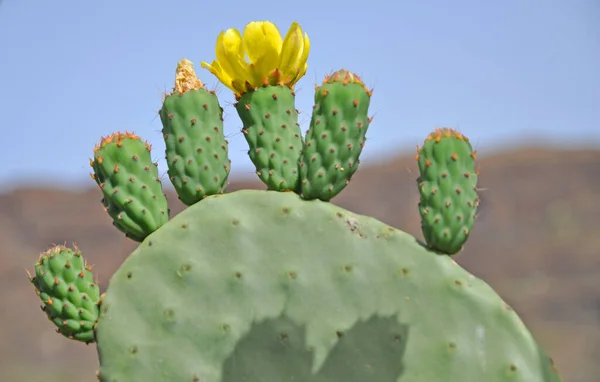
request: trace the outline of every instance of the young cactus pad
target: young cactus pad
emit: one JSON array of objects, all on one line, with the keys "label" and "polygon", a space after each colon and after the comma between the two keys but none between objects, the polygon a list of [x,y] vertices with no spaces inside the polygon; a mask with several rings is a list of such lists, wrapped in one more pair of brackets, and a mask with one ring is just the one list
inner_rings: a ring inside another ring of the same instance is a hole
[{"label": "young cactus pad", "polygon": [[35,266],[35,276],[29,278],[43,303],[42,309],[57,328],[57,332],[68,338],[88,343],[95,341],[93,329],[99,314],[98,306],[100,299],[99,287],[94,281],[90,266],[86,264],[80,251],[76,248],[72,250],[64,246],[56,246],[41,254]]},{"label": "young cactus pad", "polygon": [[328,201],[340,193],[349,183],[351,178],[358,168],[360,155],[366,139],[365,137],[370,121],[368,115],[368,111],[372,92],[368,90],[358,76],[346,70],[340,70],[326,77],[322,85],[315,90],[315,104],[309,129],[307,133],[300,166],[301,180],[301,195],[307,199],[320,199],[324,201]]},{"label": "young cactus pad", "polygon": [[206,89],[196,75],[192,64],[188,59],[184,59],[178,63],[174,91],[165,97],[162,108],[159,112],[163,127],[162,131],[166,148],[166,159],[169,177],[181,201],[187,205],[193,204],[207,196],[225,192],[230,171],[230,161],[228,155],[228,144],[224,135],[222,109],[215,93]]},{"label": "young cactus pad", "polygon": [[467,272],[447,256],[441,256],[419,244],[415,238],[370,217],[361,216],[320,200],[305,201],[296,193],[253,190],[244,190],[210,197],[186,209],[146,239],[113,276],[104,299],[97,327],[97,343],[100,359],[100,380],[105,382],[164,381],[238,382],[243,381],[362,382],[366,381],[389,382],[404,381],[419,382],[474,381],[499,382],[560,382],[549,358],[539,347],[518,316],[487,284]]},{"label": "young cactus pad", "polygon": [[295,107],[295,95],[292,89],[286,86],[274,86],[270,85],[258,88],[241,96],[236,106],[237,111],[243,123],[243,133],[249,146],[248,154],[256,169],[257,174],[270,190],[285,191],[297,191],[299,181],[298,162],[302,148],[303,142],[298,121],[298,113]]},{"label": "young cactus pad", "polygon": [[236,108],[243,125],[242,131],[249,146],[249,155],[259,177],[270,190],[285,191],[296,191],[299,183],[298,162],[303,143],[298,122],[298,113],[295,108],[295,95],[293,90],[296,82],[306,74],[310,43],[308,37],[297,22],[293,22],[284,39],[276,25],[268,21],[254,21],[247,24],[242,33],[233,27],[219,33],[216,44],[216,59],[211,64],[203,61],[202,66],[210,71],[222,83],[233,91],[237,100]]},{"label": "young cactus pad", "polygon": [[427,137],[422,148],[418,148],[417,158],[420,175],[417,180],[420,194],[419,210],[421,217],[423,235],[427,243],[431,248],[450,255],[454,255],[460,251],[468,238],[476,218],[476,213],[479,201],[476,189],[478,176],[475,169],[475,154],[468,139],[459,132],[446,128],[436,130]]},{"label": "young cactus pad", "polygon": [[130,238],[140,242],[149,234],[156,230],[169,220],[169,211],[166,197],[163,192],[156,164],[152,162],[150,154],[151,146],[132,133],[124,133],[115,133],[103,138],[94,150],[94,157],[90,164],[94,171],[93,178],[101,189],[104,197],[102,201],[115,226]]}]

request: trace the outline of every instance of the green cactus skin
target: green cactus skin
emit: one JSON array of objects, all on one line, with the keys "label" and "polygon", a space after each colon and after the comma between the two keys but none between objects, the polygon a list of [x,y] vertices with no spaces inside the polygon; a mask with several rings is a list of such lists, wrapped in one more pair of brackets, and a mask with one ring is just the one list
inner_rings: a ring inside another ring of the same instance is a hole
[{"label": "green cactus skin", "polygon": [[94,343],[94,327],[99,315],[100,294],[98,285],[94,281],[90,266],[86,264],[81,253],[76,247],[72,250],[64,246],[56,246],[41,254],[35,266],[35,276],[29,275],[29,279],[34,286],[36,293],[44,303],[42,309],[57,328],[57,332],[68,338],[87,343]]},{"label": "green cactus skin", "polygon": [[458,132],[448,128],[437,129],[427,137],[422,148],[417,148],[417,158],[420,175],[417,180],[420,194],[419,210],[421,217],[422,232],[429,247],[445,254],[454,255],[460,251],[468,238],[476,218],[476,213],[479,201],[476,189],[478,175],[475,169],[475,161],[476,155],[468,139]]},{"label": "green cactus skin", "polygon": [[162,108],[159,112],[163,127],[162,131],[166,146],[166,157],[169,177],[181,201],[188,206],[197,202],[207,196],[222,193],[226,191],[231,162],[228,155],[228,144],[224,135],[222,109],[215,93],[206,89],[196,76],[191,62],[185,59],[178,63],[176,74],[176,84],[173,93],[165,97]]},{"label": "green cactus skin", "polygon": [[236,104],[237,111],[243,123],[242,131],[249,146],[248,154],[256,169],[257,176],[267,185],[269,190],[284,191],[296,191],[299,183],[298,163],[302,148],[303,142],[298,121],[298,113],[295,107],[295,95],[292,89],[286,86],[265,86],[250,92],[243,94]]},{"label": "green cactus skin", "polygon": [[220,382],[258,381],[349,382],[439,382],[456,381],[517,382],[561,382],[551,362],[514,311],[486,284],[463,269],[450,256],[440,256],[417,242],[416,238],[378,221],[318,200],[306,201],[295,193],[254,190],[245,190],[209,197],[181,212],[137,248],[113,276],[107,290],[96,329],[101,381],[187,381]]},{"label": "green cactus skin", "polygon": [[365,143],[365,138],[370,122],[368,111],[372,92],[367,89],[358,76],[346,70],[340,70],[326,77],[322,85],[315,90],[315,102],[309,130],[307,132],[300,165],[301,181],[301,195],[306,199],[317,199],[328,201],[340,193],[349,183],[359,164],[359,158]]},{"label": "green cactus skin", "polygon": [[149,234],[156,230],[169,220],[169,211],[166,197],[163,192],[158,173],[157,165],[151,161],[151,146],[132,133],[115,133],[103,138],[94,150],[94,158],[90,163],[94,171],[92,177],[100,187],[104,196],[102,201],[115,226],[133,240],[141,242]]}]

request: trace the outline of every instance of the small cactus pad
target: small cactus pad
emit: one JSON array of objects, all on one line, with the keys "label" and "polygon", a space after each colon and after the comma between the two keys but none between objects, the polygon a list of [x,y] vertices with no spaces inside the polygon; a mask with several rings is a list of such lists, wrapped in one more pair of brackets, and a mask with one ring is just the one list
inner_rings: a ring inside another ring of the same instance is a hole
[{"label": "small cactus pad", "polygon": [[468,139],[457,131],[447,128],[437,129],[426,138],[423,147],[417,149],[417,158],[420,175],[417,180],[420,194],[419,210],[421,217],[422,232],[429,247],[445,254],[453,255],[459,252],[468,238],[476,218],[476,213],[479,201],[476,189],[478,177],[475,167],[475,154]]},{"label": "small cactus pad", "polygon": [[138,247],[113,276],[104,299],[97,328],[101,382],[145,381],[260,382],[300,381],[305,382],[443,382],[452,381],[521,382],[560,382],[547,355],[541,350],[519,317],[486,283],[468,273],[448,256],[440,256],[419,244],[415,238],[378,221],[318,200],[306,201],[294,192],[246,190],[208,197],[180,213]]},{"label": "small cactus pad", "polygon": [[320,199],[324,201],[328,201],[340,193],[350,181],[359,166],[359,158],[366,140],[365,136],[369,126],[368,111],[372,92],[368,90],[358,76],[346,70],[340,70],[326,77],[322,85],[315,90],[315,104],[309,129],[307,132],[300,166],[301,178],[301,195],[306,199]]},{"label": "small cactus pad", "polygon": [[295,95],[292,89],[286,86],[265,86],[242,95],[235,107],[243,123],[242,131],[249,146],[248,155],[255,166],[257,175],[267,185],[269,190],[286,191],[296,191],[299,183],[298,163],[303,143],[301,132],[298,122],[298,113],[295,107]]},{"label": "small cactus pad", "polygon": [[196,75],[191,62],[184,58],[177,65],[175,85],[173,92],[165,97],[162,107],[159,113],[163,127],[162,131],[166,146],[166,160],[168,167],[168,175],[181,201],[187,205],[192,205],[207,196],[222,193],[226,191],[231,162],[228,155],[228,144],[224,135],[222,109],[215,93],[206,89]]},{"label": "small cactus pad", "polygon": [[104,197],[102,201],[115,226],[133,240],[141,241],[169,220],[169,211],[166,197],[163,192],[156,164],[151,161],[151,146],[134,134],[127,133],[115,133],[103,138],[94,150],[94,157],[90,163],[94,171],[93,178],[101,189]]},{"label": "small cactus pad", "polygon": [[90,266],[86,264],[80,251],[76,248],[72,250],[64,246],[56,246],[41,254],[35,266],[35,276],[30,276],[30,280],[34,286],[37,294],[44,304],[42,309],[57,328],[57,332],[68,338],[87,343],[94,342],[94,333],[93,329],[99,314],[98,306],[100,299],[99,287],[94,281]]}]

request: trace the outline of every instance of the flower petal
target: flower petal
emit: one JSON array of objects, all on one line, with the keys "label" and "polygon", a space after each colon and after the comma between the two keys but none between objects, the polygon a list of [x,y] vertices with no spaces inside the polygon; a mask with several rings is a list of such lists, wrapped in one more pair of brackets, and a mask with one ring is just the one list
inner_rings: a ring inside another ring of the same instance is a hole
[{"label": "flower petal", "polygon": [[277,57],[281,51],[282,43],[282,39],[279,30],[273,23],[266,21],[258,21],[248,23],[245,28],[243,38],[245,52],[251,63],[254,63],[265,56]]},{"label": "flower petal", "polygon": [[[308,58],[310,47],[310,41],[297,22],[292,23],[284,42],[276,25],[268,21],[257,21],[246,24],[243,36],[234,28],[227,29],[218,35],[216,47],[216,60],[209,64],[205,62],[202,63],[203,68],[209,69],[224,85],[231,89],[239,96],[266,83],[273,85],[280,84],[291,86],[305,74],[308,67],[306,63]],[[247,56],[250,62],[245,61]]]},{"label": "flower petal", "polygon": [[253,76],[253,84],[257,86],[265,79],[272,70],[276,68],[279,62],[279,56],[282,46],[282,41],[280,33],[278,29],[273,23],[266,21],[248,23],[244,31],[243,39],[245,52],[251,63],[250,65]]},{"label": "flower petal", "polygon": [[303,42],[302,30],[297,22],[294,22],[288,32],[283,43],[280,58],[279,68],[284,74],[284,76],[289,76],[295,74],[298,68],[298,61],[303,53]]},{"label": "flower petal", "polygon": [[294,72],[290,74],[291,78],[290,84],[292,85],[299,81],[306,73],[308,66],[307,61],[310,49],[310,41],[307,35],[304,33],[303,44],[303,50],[301,55],[296,64],[296,67],[294,68]]},{"label": "flower petal", "polygon": [[301,71],[301,73],[298,79],[302,77],[306,72],[308,66],[307,63],[308,58],[310,50],[310,41],[307,34],[305,32],[304,37],[303,49],[301,57],[299,58],[298,65]]},{"label": "flower petal", "polygon": [[237,92],[233,84],[232,78],[225,72],[223,70],[221,66],[218,61],[213,61],[210,65],[206,62],[202,62],[201,65],[204,68],[209,70],[212,74],[216,76],[218,80],[230,89],[235,92]]},{"label": "flower petal", "polygon": [[216,57],[223,71],[231,78],[241,80],[242,82],[247,80],[249,76],[247,63],[244,60],[244,52],[242,38],[239,32],[235,29],[231,28],[219,34],[216,47]]}]

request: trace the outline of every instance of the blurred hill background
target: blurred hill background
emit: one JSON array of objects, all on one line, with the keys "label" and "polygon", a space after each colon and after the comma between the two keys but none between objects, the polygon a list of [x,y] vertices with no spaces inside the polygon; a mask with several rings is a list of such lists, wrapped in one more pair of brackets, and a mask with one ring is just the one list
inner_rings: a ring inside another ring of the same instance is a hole
[{"label": "blurred hill background", "polygon": [[[529,328],[554,359],[566,382],[589,382],[598,380],[600,366],[597,362],[600,352],[600,151],[570,151],[535,149],[523,149],[480,159],[482,198],[479,218],[465,250],[455,258],[461,265],[490,284],[518,312]],[[39,309],[40,303],[26,277],[25,269],[32,269],[38,253],[53,243],[76,242],[93,265],[104,291],[110,277],[136,245],[111,226],[111,220],[101,207],[101,190],[93,188],[76,192],[37,188],[19,189],[0,196],[0,290],[4,291],[0,322],[0,381],[93,382],[98,365],[95,347],[69,341],[55,333],[53,326]],[[386,163],[361,168],[347,189],[332,202],[358,213],[370,215],[421,238],[417,206],[416,163],[412,157],[399,157]],[[242,188],[263,188],[261,183],[250,179],[231,182],[230,191]],[[183,208],[172,191],[167,194],[175,214]]]},{"label": "blurred hill background", "polygon": [[[359,74],[374,91],[370,111],[374,115],[360,169],[349,187],[332,202],[356,212],[370,215],[420,238],[414,150],[435,127],[455,127],[468,136],[479,153],[482,186],[480,216],[465,251],[455,258],[463,266],[492,285],[517,311],[552,356],[567,382],[600,382],[600,204],[600,2],[596,0],[544,0],[487,2],[476,0],[385,1],[313,0],[274,3],[268,0],[215,2],[142,0],[89,2],[66,0],[47,2],[31,0],[2,0],[0,4],[0,112],[0,254],[0,381],[92,382],[98,365],[95,347],[70,342],[58,336],[39,310],[39,303],[25,274],[40,253],[53,243],[77,242],[90,260],[104,288],[113,272],[136,246],[116,231],[100,205],[101,194],[88,177],[88,160],[100,136],[127,129],[150,141],[161,175],[166,171],[160,121],[157,115],[163,93],[171,89],[177,61],[185,57],[195,63],[199,78],[218,94],[225,111],[225,130],[230,143],[232,170],[230,190],[263,187],[255,180],[231,94],[199,62],[214,60],[217,34],[232,26],[241,31],[250,20],[269,20],[277,24],[284,36],[292,21],[298,21],[311,40],[308,72],[295,89],[302,129],[306,131],[313,101],[313,87],[328,73],[343,67]],[[182,209],[170,188],[168,194],[174,214]]]}]

